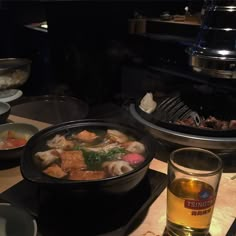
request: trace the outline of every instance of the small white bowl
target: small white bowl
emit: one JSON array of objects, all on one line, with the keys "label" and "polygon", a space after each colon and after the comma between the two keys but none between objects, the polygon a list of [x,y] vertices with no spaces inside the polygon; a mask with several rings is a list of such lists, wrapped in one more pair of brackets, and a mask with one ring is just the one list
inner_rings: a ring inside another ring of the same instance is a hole
[{"label": "small white bowl", "polygon": [[36,236],[37,234],[37,224],[35,219],[23,209],[16,207],[8,203],[0,203],[0,235],[3,236]]}]

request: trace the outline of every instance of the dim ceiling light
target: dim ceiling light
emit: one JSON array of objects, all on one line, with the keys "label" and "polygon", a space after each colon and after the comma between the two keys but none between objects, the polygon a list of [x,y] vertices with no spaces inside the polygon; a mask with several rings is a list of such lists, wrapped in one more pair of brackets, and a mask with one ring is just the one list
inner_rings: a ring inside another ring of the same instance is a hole
[{"label": "dim ceiling light", "polygon": [[229,12],[233,12],[235,8],[233,7],[229,7],[228,10]]},{"label": "dim ceiling light", "polygon": [[47,30],[48,26],[45,22],[44,24],[41,25],[42,28],[46,28]]},{"label": "dim ceiling light", "polygon": [[232,31],[234,29],[230,28],[226,28],[223,30],[228,31]]},{"label": "dim ceiling light", "polygon": [[219,50],[218,53],[223,56],[230,54],[229,53],[229,51],[227,50]]}]

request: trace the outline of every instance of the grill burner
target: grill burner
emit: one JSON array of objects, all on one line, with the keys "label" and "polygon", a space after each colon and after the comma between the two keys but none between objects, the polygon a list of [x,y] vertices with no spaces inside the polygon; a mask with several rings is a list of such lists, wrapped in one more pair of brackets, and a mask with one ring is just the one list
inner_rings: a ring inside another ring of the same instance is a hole
[{"label": "grill burner", "polygon": [[[158,104],[156,109],[153,113],[149,114],[145,112],[139,108],[139,103],[135,104],[135,108],[137,113],[143,118],[148,121],[156,125],[170,129],[175,131],[182,132],[195,135],[200,135],[212,137],[236,137],[236,129],[232,126],[223,128],[211,126],[209,119],[211,117],[216,117],[216,121],[228,122],[236,119],[236,112],[234,108],[236,105],[236,99],[230,95],[226,96],[223,94],[214,94],[214,90],[209,93],[205,93],[201,92],[196,89],[193,89],[188,91],[183,91],[180,93],[174,95],[159,97],[154,95],[154,99]],[[183,123],[177,121],[182,121],[189,118],[193,119],[195,125],[191,126],[183,125],[184,121]]]},{"label": "grill burner", "polygon": [[173,123],[179,118],[187,117],[192,115],[197,122],[201,122],[204,116],[205,117],[213,116],[220,120],[232,120],[236,118],[236,112],[234,108],[236,106],[236,102],[234,98],[229,96],[222,96],[222,94],[213,96],[211,93],[207,94],[200,93],[199,91],[192,90],[187,92],[183,92],[176,96],[165,97],[162,100],[154,96],[154,98],[159,105],[153,113],[149,114],[142,111],[139,107],[139,103],[130,105],[130,114],[140,123],[156,138],[174,144],[178,145],[199,147],[226,152],[226,153],[235,149],[236,141],[236,129],[217,130],[215,129],[195,127],[177,124]]}]

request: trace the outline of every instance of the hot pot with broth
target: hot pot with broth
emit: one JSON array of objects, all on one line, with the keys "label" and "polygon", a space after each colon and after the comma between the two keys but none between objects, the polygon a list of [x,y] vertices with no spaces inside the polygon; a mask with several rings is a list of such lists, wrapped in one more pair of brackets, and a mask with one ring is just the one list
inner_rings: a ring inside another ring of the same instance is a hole
[{"label": "hot pot with broth", "polygon": [[113,123],[100,120],[78,120],[59,124],[40,131],[29,140],[25,148],[23,156],[21,160],[21,171],[24,178],[30,181],[52,189],[69,189],[83,192],[92,191],[103,193],[124,193],[136,187],[146,175],[149,165],[155,154],[155,149],[153,143],[153,139],[145,132],[126,125]]}]

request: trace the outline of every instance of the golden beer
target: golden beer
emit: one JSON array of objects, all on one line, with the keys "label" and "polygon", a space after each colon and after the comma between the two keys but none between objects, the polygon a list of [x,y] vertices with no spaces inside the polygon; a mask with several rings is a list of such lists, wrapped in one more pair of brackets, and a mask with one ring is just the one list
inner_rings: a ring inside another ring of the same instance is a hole
[{"label": "golden beer", "polygon": [[207,235],[210,224],[214,206],[215,198],[215,192],[212,186],[196,179],[189,179],[182,178],[174,180],[168,187],[167,198],[167,218],[168,230],[170,235]]}]

